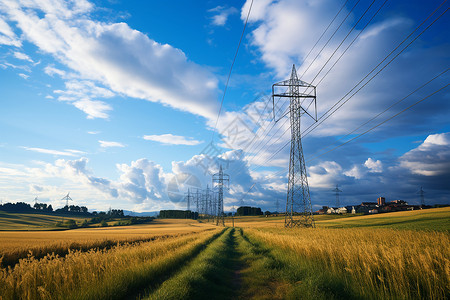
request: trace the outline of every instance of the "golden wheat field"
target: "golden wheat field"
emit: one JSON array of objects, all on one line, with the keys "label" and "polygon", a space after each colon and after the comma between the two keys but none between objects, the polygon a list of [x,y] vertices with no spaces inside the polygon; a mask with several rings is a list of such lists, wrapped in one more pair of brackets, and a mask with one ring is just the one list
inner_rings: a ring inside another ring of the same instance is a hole
[{"label": "golden wheat field", "polygon": [[450,239],[449,230],[450,208],[442,208],[426,211],[394,213],[375,216],[337,217],[319,216],[316,221],[317,228],[283,229],[283,217],[235,217],[233,229],[231,219],[226,220],[226,227],[216,226],[205,220],[155,220],[151,224],[118,227],[81,229],[52,232],[0,232],[0,249],[3,262],[0,271],[0,299],[239,299],[448,299],[450,291]]}]

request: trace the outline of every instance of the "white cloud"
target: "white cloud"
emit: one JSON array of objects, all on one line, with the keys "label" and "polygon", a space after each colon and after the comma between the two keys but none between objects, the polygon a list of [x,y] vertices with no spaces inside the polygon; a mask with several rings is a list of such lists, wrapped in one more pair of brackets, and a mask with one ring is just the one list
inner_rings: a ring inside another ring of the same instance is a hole
[{"label": "white cloud", "polygon": [[354,165],[352,168],[344,172],[343,174],[349,177],[352,177],[356,179],[362,179],[367,172],[367,171],[362,169],[359,165]]},{"label": "white cloud", "polygon": [[89,131],[86,133],[93,135],[99,134],[101,132],[99,131]]},{"label": "white cloud", "polygon": [[30,77],[29,75],[21,73],[17,74],[24,79],[26,80],[27,79]]},{"label": "white cloud", "polygon": [[0,16],[0,44],[7,45],[15,46],[16,47],[20,47],[22,44],[20,40],[17,37],[11,28],[3,19],[1,15]]},{"label": "white cloud", "polygon": [[[59,95],[57,99],[61,101],[66,101],[72,103],[76,107],[86,113],[88,119],[100,118],[107,119],[109,116],[108,111],[112,110],[112,107],[106,103],[102,101],[91,99],[100,98],[111,98],[115,94],[108,89],[95,85],[93,82],[84,80],[69,80],[65,82],[66,90],[55,90],[54,93]],[[57,72],[57,70],[49,69],[49,72]]]},{"label": "white cloud", "polygon": [[448,174],[450,167],[450,133],[437,134],[429,135],[421,145],[414,149],[404,154],[400,159],[400,166],[407,169],[414,174],[417,174],[427,176],[436,176],[446,174]]},{"label": "white cloud", "polygon": [[120,195],[134,202],[139,203],[152,201],[160,199],[166,195],[166,188],[164,175],[162,167],[146,159],[140,159],[129,164],[131,165],[121,164],[116,166],[122,174],[118,183],[120,187]]},{"label": "white cloud", "polygon": [[372,27],[360,36],[361,40],[381,34],[383,31],[388,30],[397,26],[401,25],[412,22],[408,19],[402,18],[393,18],[395,19],[390,19],[379,23]]},{"label": "white cloud", "polygon": [[218,6],[214,8],[207,11],[210,12],[215,13],[215,15],[211,17],[212,21],[212,24],[218,26],[223,26],[225,25],[227,21],[229,16],[233,14],[237,14],[238,12],[237,8],[231,7],[227,8],[224,6]]},{"label": "white cloud", "polygon": [[77,150],[65,149],[67,150],[62,151],[49,149],[32,147],[21,147],[24,149],[30,151],[46,154],[48,154],[60,156],[74,156],[72,157],[79,156],[80,154],[84,154],[85,152]]},{"label": "white cloud", "polygon": [[26,54],[21,52],[15,51],[14,53],[14,57],[18,59],[28,61],[34,63],[34,61]]},{"label": "white cloud", "polygon": [[[115,93],[131,97],[157,102],[210,119],[216,115],[218,109],[217,96],[217,87],[218,81],[214,75],[205,68],[190,61],[182,51],[167,44],[160,44],[139,31],[134,30],[124,23],[103,23],[90,19],[89,11],[94,7],[88,1],[78,2],[52,1],[26,2],[4,1],[0,7],[0,11],[4,13],[8,21],[16,23],[16,27],[22,31],[23,38],[37,46],[43,52],[50,54],[77,74],[81,79],[99,83]],[[92,118],[100,117],[104,118],[110,106],[92,100],[87,103],[86,99],[83,103],[71,102],[77,107],[87,113]],[[101,113],[91,113],[96,109],[100,109]]]},{"label": "white cloud", "polygon": [[105,141],[99,140],[100,145],[102,148],[119,147],[125,147],[125,145],[121,143],[117,142],[109,141]]},{"label": "white cloud", "polygon": [[364,164],[369,170],[369,172],[377,173],[381,173],[383,170],[382,162],[380,160],[376,160],[376,161],[371,158],[368,158]]},{"label": "white cloud", "polygon": [[309,174],[308,182],[310,187],[315,188],[329,188],[334,185],[339,181],[340,177],[342,177],[342,167],[338,163],[331,161],[326,161],[318,164],[314,166],[308,167],[308,176]]},{"label": "white cloud", "polygon": [[164,134],[160,135],[146,135],[142,137],[146,140],[154,141],[168,145],[187,145],[191,146],[196,145],[203,143],[203,141],[199,141],[194,139],[190,137],[179,136],[170,134]]},{"label": "white cloud", "polygon": [[106,119],[110,116],[106,112],[112,110],[112,107],[104,102],[87,99],[83,99],[85,100],[73,101],[74,106],[86,113],[88,119],[101,118]]},{"label": "white cloud", "polygon": [[50,76],[59,75],[59,76],[64,78],[66,76],[66,72],[64,70],[58,69],[54,67],[49,65],[44,68],[44,72],[48,75]]}]

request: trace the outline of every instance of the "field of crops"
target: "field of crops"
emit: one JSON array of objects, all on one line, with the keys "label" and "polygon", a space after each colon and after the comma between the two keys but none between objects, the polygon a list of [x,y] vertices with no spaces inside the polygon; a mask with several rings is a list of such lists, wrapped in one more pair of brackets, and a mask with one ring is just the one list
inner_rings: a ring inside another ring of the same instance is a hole
[{"label": "field of crops", "polygon": [[[62,221],[63,217],[58,215],[52,214],[36,214],[14,213],[9,213],[0,211],[0,230],[22,230],[26,231],[31,230],[35,231],[38,230],[55,230],[62,229],[55,226],[56,223]],[[80,224],[87,218],[85,217],[70,216],[70,220],[71,219]]]},{"label": "field of crops", "polygon": [[[0,252],[5,258],[12,257],[13,250],[25,252],[29,249],[43,249],[37,257],[33,251],[24,259],[10,259],[7,267],[0,268],[0,299],[448,299],[450,291],[450,237],[448,224],[450,209],[443,208],[420,212],[396,213],[373,216],[361,216],[345,218],[319,218],[315,229],[284,229],[282,217],[264,218],[254,217],[234,219],[236,227],[216,227],[211,223],[188,220],[156,220],[151,224],[127,227],[80,229],[58,232],[15,232],[20,239],[14,239],[14,232],[0,232]],[[409,226],[399,228],[400,220]],[[442,224],[435,230],[431,227]],[[414,229],[414,221],[419,225]],[[84,245],[77,248],[72,245]]]}]

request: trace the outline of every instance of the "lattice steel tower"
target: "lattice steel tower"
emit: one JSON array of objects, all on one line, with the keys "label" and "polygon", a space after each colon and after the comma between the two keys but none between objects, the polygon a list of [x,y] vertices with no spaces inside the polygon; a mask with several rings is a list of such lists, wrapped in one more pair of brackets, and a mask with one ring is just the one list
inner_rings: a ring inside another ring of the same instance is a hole
[{"label": "lattice steel tower", "polygon": [[217,201],[216,222],[217,227],[219,225],[225,226],[224,217],[223,193],[224,187],[224,182],[228,183],[227,188],[229,185],[229,175],[223,173],[222,166],[220,166],[219,173],[214,174],[212,179],[213,187],[213,188],[217,188],[218,192]]},{"label": "lattice steel tower", "polygon": [[185,196],[187,204],[187,210],[189,211],[190,209],[191,199],[193,199],[193,197],[190,192],[190,190],[188,187],[188,191],[186,195]]},{"label": "lattice steel tower", "polygon": [[[285,217],[285,227],[315,227],[307,178],[306,168],[303,153],[301,139],[301,116],[306,114],[317,122],[316,88],[309,84],[298,79],[295,65],[293,65],[290,79],[282,81],[273,85],[272,90],[273,109],[274,119],[277,121],[275,117],[275,98],[288,98],[290,101],[289,108],[291,131],[291,141],[288,188]],[[308,108],[314,103],[314,114],[312,115],[308,112]]]},{"label": "lattice steel tower", "polygon": [[416,193],[420,195],[420,197],[421,207],[425,206],[425,198],[424,196],[425,192],[421,186],[420,189],[420,190]]},{"label": "lattice steel tower", "polygon": [[339,193],[340,193],[343,191],[339,189],[337,184],[335,189],[333,189],[333,192],[335,192],[336,198],[336,207],[339,208],[340,204],[339,197]]}]

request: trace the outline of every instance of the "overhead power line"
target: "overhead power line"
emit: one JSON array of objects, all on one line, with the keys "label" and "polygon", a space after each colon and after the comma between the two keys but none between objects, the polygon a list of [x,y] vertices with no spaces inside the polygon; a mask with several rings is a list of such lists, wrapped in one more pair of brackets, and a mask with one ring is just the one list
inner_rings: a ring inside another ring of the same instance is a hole
[{"label": "overhead power line", "polygon": [[[375,13],[360,31],[352,41],[347,47],[337,60],[321,80],[321,82],[324,78],[326,76],[342,57],[359,36],[367,27],[384,6],[388,0],[385,0]],[[361,20],[371,7],[375,1],[373,1],[350,30],[333,53],[314,78],[318,78],[317,77],[339,48]],[[261,146],[258,151],[254,153],[250,156],[251,158],[247,163],[251,163],[254,159],[265,147],[271,140],[267,140],[263,145],[262,143],[264,140],[275,126],[273,122],[272,126],[265,136],[261,140],[260,138],[256,148],[251,150],[255,150],[262,144],[262,148]],[[277,130],[272,136],[276,135],[280,130],[286,123],[288,120],[287,118],[285,121]],[[327,30],[339,14],[343,7],[339,11],[335,16],[326,29]],[[324,34],[325,32],[322,35],[310,51],[309,53],[311,53],[313,49]],[[286,111],[280,119],[284,117],[290,111]],[[282,137],[279,137],[276,142],[270,144],[273,145]],[[285,132],[281,135],[284,135],[290,127],[285,130]],[[312,103],[313,101],[307,106],[307,110]],[[251,153],[250,150],[245,152]],[[331,36],[327,43],[331,40]],[[282,150],[281,148],[277,153]],[[263,134],[267,130],[264,130]],[[347,2],[343,4],[345,5]],[[283,146],[286,147],[287,145]]]},{"label": "overhead power line", "polygon": [[301,80],[303,77],[309,69],[317,59],[320,55],[324,49],[328,44],[334,36],[339,30],[345,21],[350,15],[353,11],[360,1],[361,0],[358,0],[352,8],[341,22],[339,25],[327,41],[323,46],[319,52],[312,61],[300,77]]},{"label": "overhead power line", "polygon": [[[433,78],[413,91],[411,93],[397,101],[392,104],[384,110],[373,117],[348,133],[344,136],[340,138],[335,142],[328,145],[317,151],[316,152],[316,153],[320,151],[328,148],[338,143],[339,141],[344,139],[344,138],[349,136],[355,132],[359,129],[366,125],[397,105],[399,104],[426,86],[436,79],[440,77],[450,70],[446,69],[438,75]],[[308,162],[314,160],[316,156],[317,157],[322,155],[321,154],[317,154],[312,157],[307,159]]]},{"label": "overhead power line", "polygon": [[212,136],[212,141],[214,141],[215,131],[216,133],[218,123],[223,105],[224,100],[229,82],[231,76],[232,70],[236,60],[240,46],[242,42],[248,21],[251,11],[253,3],[253,0],[252,0],[250,4],[250,5],[244,25],[240,38],[234,57],[228,74],[227,79],[222,97],[220,106],[219,110],[214,129]]},{"label": "overhead power line", "polygon": [[[447,0],[445,0],[413,31],[374,68],[362,79],[348,92],[323,115],[319,119],[320,123],[314,123],[305,130],[302,134],[304,137],[310,133],[321,124],[324,120],[320,120],[326,116],[326,119],[331,115],[325,116],[330,111],[338,104],[356,88],[368,77],[385,61],[407,40],[428,20],[444,5]],[[347,102],[363,88],[375,77],[383,70],[394,60],[419,37],[427,30],[441,17],[447,12],[448,8],[444,12],[429,25],[385,65],[361,87],[354,93],[342,104],[331,113],[333,114]],[[254,170],[258,169],[268,162],[286,147],[289,145],[290,141],[285,144],[275,152],[262,164],[253,169]],[[257,156],[258,153],[268,147],[264,147],[270,141],[267,141],[260,149],[258,152],[253,155],[253,158]],[[377,12],[374,16],[378,13],[385,3],[385,1]],[[283,135],[289,130],[290,126],[284,131]],[[272,145],[276,143],[281,137],[279,137]],[[369,22],[369,23],[373,20],[373,16]],[[368,23],[363,27],[366,28]],[[311,130],[309,129],[314,126]],[[271,130],[274,126],[273,124]]]},{"label": "overhead power line", "polygon": [[407,107],[401,111],[385,120],[382,122],[374,126],[360,134],[349,140],[335,147],[328,151],[309,160],[307,161],[309,162],[314,160],[337,149],[364,135],[378,127],[382,125],[396,117],[409,109],[422,102],[439,92],[448,87],[449,83],[441,88],[425,97],[411,105]]},{"label": "overhead power line", "polygon": [[[371,81],[377,76],[405,50],[415,41],[426,31],[439,19],[448,11],[448,8],[431,23],[409,43],[388,62],[379,70],[355,92],[349,97],[344,101],[345,98],[354,90],[366,79],[381,65],[406,41],[429,19],[438,11],[447,0],[446,0],[435,10],[419,25],[395,48],[376,66],[362,79],[350,90],[338,101],[319,118],[318,122],[312,124],[306,129],[301,133],[305,137],[332,115],[346,103],[361,90]],[[334,111],[329,114],[327,113],[334,109]],[[338,105],[339,105],[335,110],[334,108]]]}]

